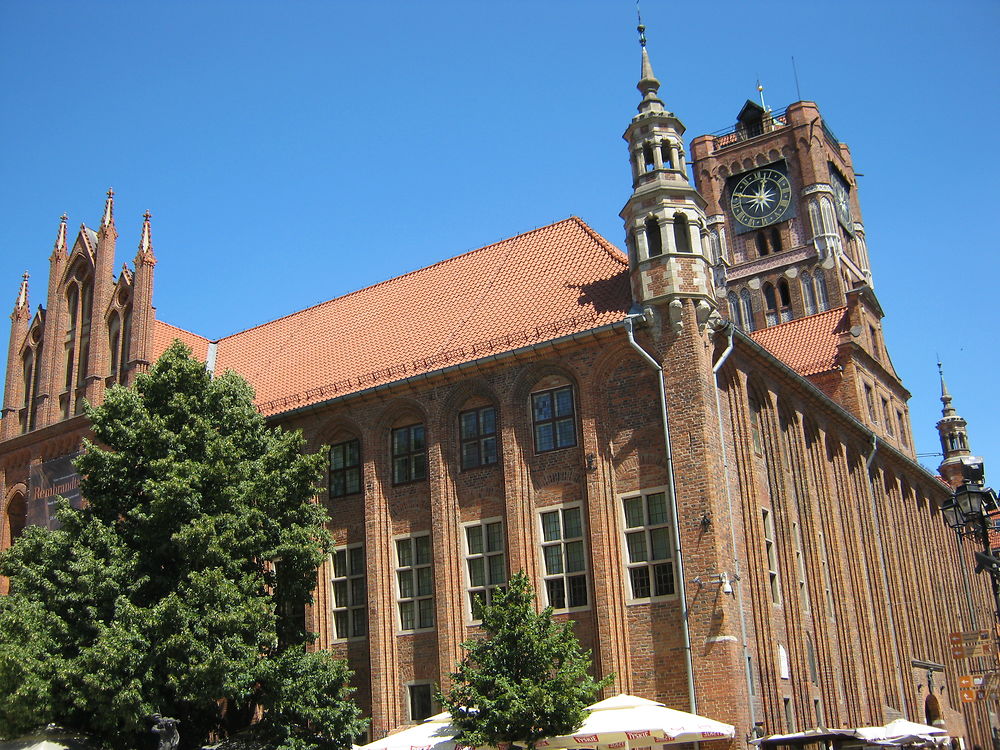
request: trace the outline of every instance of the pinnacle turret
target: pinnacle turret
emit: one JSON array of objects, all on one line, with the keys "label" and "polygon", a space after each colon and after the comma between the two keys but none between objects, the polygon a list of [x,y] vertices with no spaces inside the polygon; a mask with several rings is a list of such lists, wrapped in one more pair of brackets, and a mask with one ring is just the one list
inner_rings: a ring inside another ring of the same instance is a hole
[{"label": "pinnacle turret", "polygon": [[28,289],[28,283],[29,275],[28,271],[25,271],[22,278],[15,306],[15,311],[27,310],[29,304]]},{"label": "pinnacle turret", "polygon": [[114,192],[112,188],[108,188],[105,206],[101,224],[102,228],[114,226],[114,217],[113,213],[114,205]]},{"label": "pinnacle turret", "polygon": [[138,248],[137,261],[141,259],[146,260],[156,260],[153,251],[153,246],[151,238],[151,229],[150,225],[151,213],[147,210],[144,214],[144,219],[140,241]]},{"label": "pinnacle turret", "polygon": [[952,405],[952,397],[945,382],[942,365],[939,361],[938,366],[941,386],[942,416],[936,425],[941,443],[943,458],[938,470],[949,484],[956,487],[964,481],[962,471],[963,458],[971,456],[966,420],[960,416]]},{"label": "pinnacle turret", "polygon": [[66,231],[67,227],[67,214],[64,212],[60,218],[60,223],[53,249],[53,257],[60,252],[64,257],[67,251]]}]

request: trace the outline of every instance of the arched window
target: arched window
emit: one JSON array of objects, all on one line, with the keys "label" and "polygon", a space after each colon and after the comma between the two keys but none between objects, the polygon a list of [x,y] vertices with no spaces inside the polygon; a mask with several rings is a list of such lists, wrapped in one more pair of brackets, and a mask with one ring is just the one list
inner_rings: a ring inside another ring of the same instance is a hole
[{"label": "arched window", "polygon": [[33,350],[29,348],[25,351],[22,361],[23,391],[23,403],[24,413],[21,419],[21,424],[22,432],[26,432],[31,429],[31,423],[30,414],[33,401],[32,389],[34,381],[34,355]]},{"label": "arched window", "polygon": [[689,223],[686,215],[678,213],[673,216],[673,230],[675,247],[677,252],[686,253],[692,252]]},{"label": "arched window", "polygon": [[645,220],[645,230],[648,253],[649,257],[657,256],[662,254],[662,240],[659,223],[655,217],[651,216]]},{"label": "arched window", "polygon": [[824,311],[829,309],[829,305],[826,282],[822,270],[817,268],[814,272],[813,279],[816,301],[819,311]]},{"label": "arched window", "polygon": [[109,376],[117,382],[120,361],[121,339],[121,325],[118,313],[114,312],[111,316],[108,323],[108,328],[109,350],[111,359]]},{"label": "arched window", "polygon": [[119,378],[119,383],[124,384],[127,382],[128,360],[130,353],[130,344],[132,317],[132,313],[131,308],[127,308],[124,313],[123,318]]},{"label": "arched window", "polygon": [[803,273],[801,276],[801,282],[804,306],[806,315],[811,315],[817,313],[816,298],[813,286],[813,279],[809,273]]},{"label": "arched window", "polygon": [[727,295],[727,302],[729,310],[730,318],[735,325],[745,330],[746,326],[743,320],[739,304],[739,300],[735,292],[731,291]]},{"label": "arched window", "polygon": [[79,295],[79,287],[74,283],[69,288],[66,295],[67,315],[67,326],[64,344],[64,380],[63,387],[66,392],[60,398],[60,404],[63,417],[68,418],[72,412],[73,397],[71,390],[75,382],[76,347],[78,330]]},{"label": "arched window", "polygon": [[11,543],[21,536],[27,523],[27,517],[25,500],[22,494],[18,493],[13,495],[8,504],[7,511],[7,523],[9,531],[9,538]]},{"label": "arched window", "polygon": [[649,144],[645,144],[643,148],[644,172],[652,172],[655,168],[655,164],[653,151],[653,147]]},{"label": "arched window", "polygon": [[660,145],[661,153],[661,161],[665,169],[673,169],[674,167],[671,151],[671,145],[667,142]]},{"label": "arched window", "polygon": [[777,299],[773,285],[769,281],[763,285],[762,290],[764,298],[766,310],[766,321],[768,326],[776,325],[778,322],[778,308]]},{"label": "arched window", "polygon": [[770,231],[771,251],[776,253],[782,251],[782,247],[781,236],[778,228],[776,227]]},{"label": "arched window", "polygon": [[792,318],[791,301],[789,287],[786,279],[783,278],[778,281],[777,287],[780,305],[779,314],[780,322],[789,322]]},{"label": "arched window", "polygon": [[769,250],[767,238],[764,232],[756,232],[755,239],[757,248],[758,256],[762,257],[769,254]]},{"label": "arched window", "polygon": [[751,293],[747,289],[743,289],[740,293],[740,301],[742,308],[742,317],[744,321],[746,331],[751,332],[755,330],[755,326]]},{"label": "arched window", "polygon": [[[85,281],[81,287],[80,314],[80,331],[77,368],[77,385],[83,385],[88,374],[90,333],[93,292],[92,286]],[[82,399],[77,406],[82,408]]]}]

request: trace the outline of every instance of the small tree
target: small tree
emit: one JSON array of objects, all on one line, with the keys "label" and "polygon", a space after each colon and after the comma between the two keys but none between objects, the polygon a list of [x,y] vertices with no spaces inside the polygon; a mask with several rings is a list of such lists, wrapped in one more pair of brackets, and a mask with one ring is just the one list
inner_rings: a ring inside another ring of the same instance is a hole
[{"label": "small tree", "polygon": [[492,604],[483,607],[482,618],[483,637],[463,644],[466,656],[451,677],[454,683],[447,693],[439,693],[438,698],[451,714],[453,723],[461,730],[460,741],[471,746],[492,746],[519,741],[533,748],[538,739],[573,732],[585,718],[585,709],[602,689],[613,681],[614,674],[597,681],[589,673],[591,663],[590,652],[582,650],[573,632],[571,622],[559,623],[553,620],[551,606],[537,614],[534,605],[534,592],[526,575],[519,571],[510,581],[506,591],[497,591]]},{"label": "small tree", "polygon": [[300,614],[311,599],[317,571],[329,544],[323,508],[311,501],[324,457],[304,454],[301,435],[268,428],[254,407],[250,385],[231,372],[214,379],[177,341],[133,388],[111,388],[102,407],[88,411],[98,445],[90,444],[76,463],[87,507],[76,511],[63,504],[58,531],[32,527],[0,558],[0,573],[11,577],[10,596],[0,598],[0,734],[7,735],[50,721],[92,733],[114,748],[136,748],[148,745],[151,713],[179,718],[182,747],[199,747],[212,735],[243,727],[263,707],[257,732],[279,748],[346,748],[364,725],[349,698],[349,669],[326,654],[305,652],[310,635]]}]

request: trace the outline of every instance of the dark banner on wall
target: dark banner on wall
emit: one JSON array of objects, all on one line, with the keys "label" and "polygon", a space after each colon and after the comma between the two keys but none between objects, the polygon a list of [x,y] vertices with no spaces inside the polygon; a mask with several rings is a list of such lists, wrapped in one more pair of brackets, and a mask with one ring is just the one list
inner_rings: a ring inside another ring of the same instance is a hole
[{"label": "dark banner on wall", "polygon": [[59,496],[67,499],[73,508],[82,508],[82,498],[80,490],[80,478],[71,462],[83,451],[47,461],[31,467],[29,478],[29,497],[27,505],[27,524],[43,526],[52,530],[59,528],[59,523],[56,517],[56,501]]}]

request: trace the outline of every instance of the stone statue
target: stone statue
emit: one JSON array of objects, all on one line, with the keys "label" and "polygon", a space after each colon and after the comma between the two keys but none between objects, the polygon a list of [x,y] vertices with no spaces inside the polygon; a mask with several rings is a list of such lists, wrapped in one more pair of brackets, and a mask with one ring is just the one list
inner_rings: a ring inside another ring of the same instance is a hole
[{"label": "stone statue", "polygon": [[164,717],[157,713],[153,713],[149,718],[154,724],[150,732],[158,735],[159,741],[157,750],[176,750],[179,745],[179,732],[177,728],[178,720],[172,718]]}]

